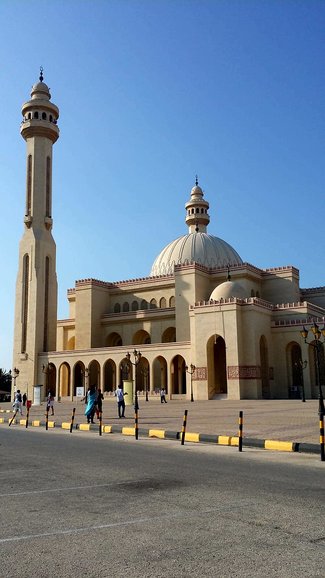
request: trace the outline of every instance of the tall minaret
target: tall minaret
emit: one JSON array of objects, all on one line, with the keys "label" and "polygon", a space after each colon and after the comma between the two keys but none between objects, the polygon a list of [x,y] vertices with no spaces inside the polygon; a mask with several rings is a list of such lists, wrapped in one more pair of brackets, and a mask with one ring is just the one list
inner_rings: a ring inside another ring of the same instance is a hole
[{"label": "tall minaret", "polygon": [[19,249],[19,264],[16,289],[13,366],[18,372],[16,388],[28,392],[31,399],[33,386],[38,384],[38,356],[40,352],[52,351],[56,349],[57,301],[56,258],[56,246],[51,232],[52,224],[52,148],[59,136],[57,121],[59,117],[59,109],[50,100],[51,96],[48,87],[43,81],[43,70],[41,67],[39,81],[32,88],[31,99],[22,106],[23,119],[20,132],[27,145],[27,164],[24,230]]}]

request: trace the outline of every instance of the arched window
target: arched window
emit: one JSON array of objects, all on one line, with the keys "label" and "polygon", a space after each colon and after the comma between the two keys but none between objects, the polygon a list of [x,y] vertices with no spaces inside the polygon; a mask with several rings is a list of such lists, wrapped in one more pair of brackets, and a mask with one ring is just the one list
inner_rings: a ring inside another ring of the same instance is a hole
[{"label": "arched window", "polygon": [[43,351],[48,351],[48,314],[49,292],[49,278],[50,262],[49,257],[46,257],[45,262],[45,273],[44,278],[45,276],[44,291],[44,324],[43,345]]},{"label": "arched window", "polygon": [[170,296],[169,303],[169,307],[170,307],[174,308],[175,306],[175,298],[173,295],[171,298]]},{"label": "arched window", "polygon": [[163,296],[160,300],[160,305],[159,303],[160,308],[166,308],[166,300]]},{"label": "arched window", "polygon": [[21,349],[21,353],[25,353],[26,351],[27,334],[28,312],[29,288],[29,255],[26,254],[23,259],[23,268],[22,279],[23,283],[22,292],[22,328]]},{"label": "arched window", "polygon": [[156,299],[152,298],[154,299],[151,299],[150,304],[150,309],[154,309],[157,308],[157,304]]},{"label": "arched window", "polygon": [[147,310],[148,308],[148,304],[146,300],[142,300],[141,303],[140,309],[143,310]]},{"label": "arched window", "polygon": [[114,313],[120,313],[121,309],[121,307],[119,303],[116,303],[114,306]]},{"label": "arched window", "polygon": [[255,293],[253,289],[251,291],[251,297],[254,297],[255,295]]},{"label": "arched window", "polygon": [[128,302],[124,302],[123,305],[123,312],[128,312],[129,310],[129,304]]},{"label": "arched window", "polygon": [[162,343],[176,342],[176,328],[172,327],[169,327],[164,331],[162,336],[161,339]]},{"label": "arched window", "polygon": [[39,114],[36,110],[36,112],[34,112],[34,119],[38,119],[39,118]]},{"label": "arched window", "polygon": [[47,119],[46,113],[44,111],[42,114],[42,119],[45,120]]},{"label": "arched window", "polygon": [[138,302],[134,300],[132,303],[132,311],[137,311],[138,309]]},{"label": "arched window", "polygon": [[51,217],[51,158],[48,156],[46,160],[46,217]]},{"label": "arched window", "polygon": [[260,294],[259,291],[256,291],[256,297],[259,298],[260,298]]},{"label": "arched window", "polygon": [[32,117],[31,113],[28,113],[28,119],[30,120]]},{"label": "arched window", "polygon": [[52,115],[49,115],[49,120],[51,123],[53,119]]}]

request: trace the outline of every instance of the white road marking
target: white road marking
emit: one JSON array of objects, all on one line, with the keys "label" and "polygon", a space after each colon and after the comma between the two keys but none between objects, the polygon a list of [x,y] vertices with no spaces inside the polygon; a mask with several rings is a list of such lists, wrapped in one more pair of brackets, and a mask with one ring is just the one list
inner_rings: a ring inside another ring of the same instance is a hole
[{"label": "white road marking", "polygon": [[39,534],[35,534],[16,536],[5,538],[0,538],[0,544],[11,542],[15,542],[40,538],[57,536],[70,534],[70,535],[106,529],[150,522],[157,522],[168,519],[190,517],[205,514],[220,512],[225,510],[229,510],[229,507],[225,506],[223,507],[213,508],[202,511],[183,512],[166,514],[152,518],[151,517],[137,518],[137,519],[92,526],[81,528],[72,528],[64,530],[59,530],[51,532],[43,532]]}]

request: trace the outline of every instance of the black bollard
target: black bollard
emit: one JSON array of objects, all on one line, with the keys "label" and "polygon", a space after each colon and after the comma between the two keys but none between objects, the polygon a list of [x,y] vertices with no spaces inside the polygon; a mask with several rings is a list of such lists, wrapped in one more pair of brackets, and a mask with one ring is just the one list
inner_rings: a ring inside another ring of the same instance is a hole
[{"label": "black bollard", "polygon": [[324,416],[320,416],[320,449],[321,461],[325,461],[325,445],[324,426]]},{"label": "black bollard", "polygon": [[242,445],[243,427],[243,411],[240,411],[239,414],[239,429],[238,434],[239,442],[238,446],[239,448],[239,452],[242,452]]},{"label": "black bollard", "polygon": [[185,410],[184,414],[182,430],[181,437],[181,445],[184,445],[186,429],[187,418],[188,410]]},{"label": "black bollard", "polygon": [[9,424],[9,428],[10,427],[14,420],[17,414],[18,410],[15,411],[13,416],[9,422],[8,426]]},{"label": "black bollard", "polygon": [[71,420],[70,429],[70,433],[72,433],[74,421],[75,414],[76,408],[73,408],[73,410]]},{"label": "black bollard", "polygon": [[25,427],[28,428],[29,420],[29,416],[30,408],[31,407],[27,406],[26,422],[26,423]]},{"label": "black bollard", "polygon": [[100,409],[99,414],[99,434],[101,437],[102,433],[102,412]]},{"label": "black bollard", "polygon": [[138,440],[138,411],[139,409],[137,392],[135,392],[135,403],[134,407],[135,413],[135,439]]}]

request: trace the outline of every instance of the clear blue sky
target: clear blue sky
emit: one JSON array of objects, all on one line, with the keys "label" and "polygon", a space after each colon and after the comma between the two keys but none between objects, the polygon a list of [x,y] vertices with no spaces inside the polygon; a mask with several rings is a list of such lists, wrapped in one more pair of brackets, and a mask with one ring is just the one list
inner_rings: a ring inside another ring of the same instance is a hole
[{"label": "clear blue sky", "polygon": [[19,133],[22,103],[29,99],[31,86],[38,78],[40,65],[44,66],[44,80],[51,87],[52,101],[60,107],[60,138],[54,147],[53,194],[54,237],[57,245],[57,269],[59,289],[59,318],[68,317],[66,292],[77,279],[91,277],[112,281],[147,276],[155,257],[166,244],[187,232],[184,207],[197,174],[210,206],[209,232],[229,242],[244,260],[262,268],[290,265],[300,268],[301,287],[324,286],[325,156],[325,2],[321,0],[128,0],[30,1],[0,0],[1,109],[0,162],[1,247],[0,320],[0,367],[11,368],[15,285],[18,262],[18,244],[23,232],[25,189],[25,143]]}]

